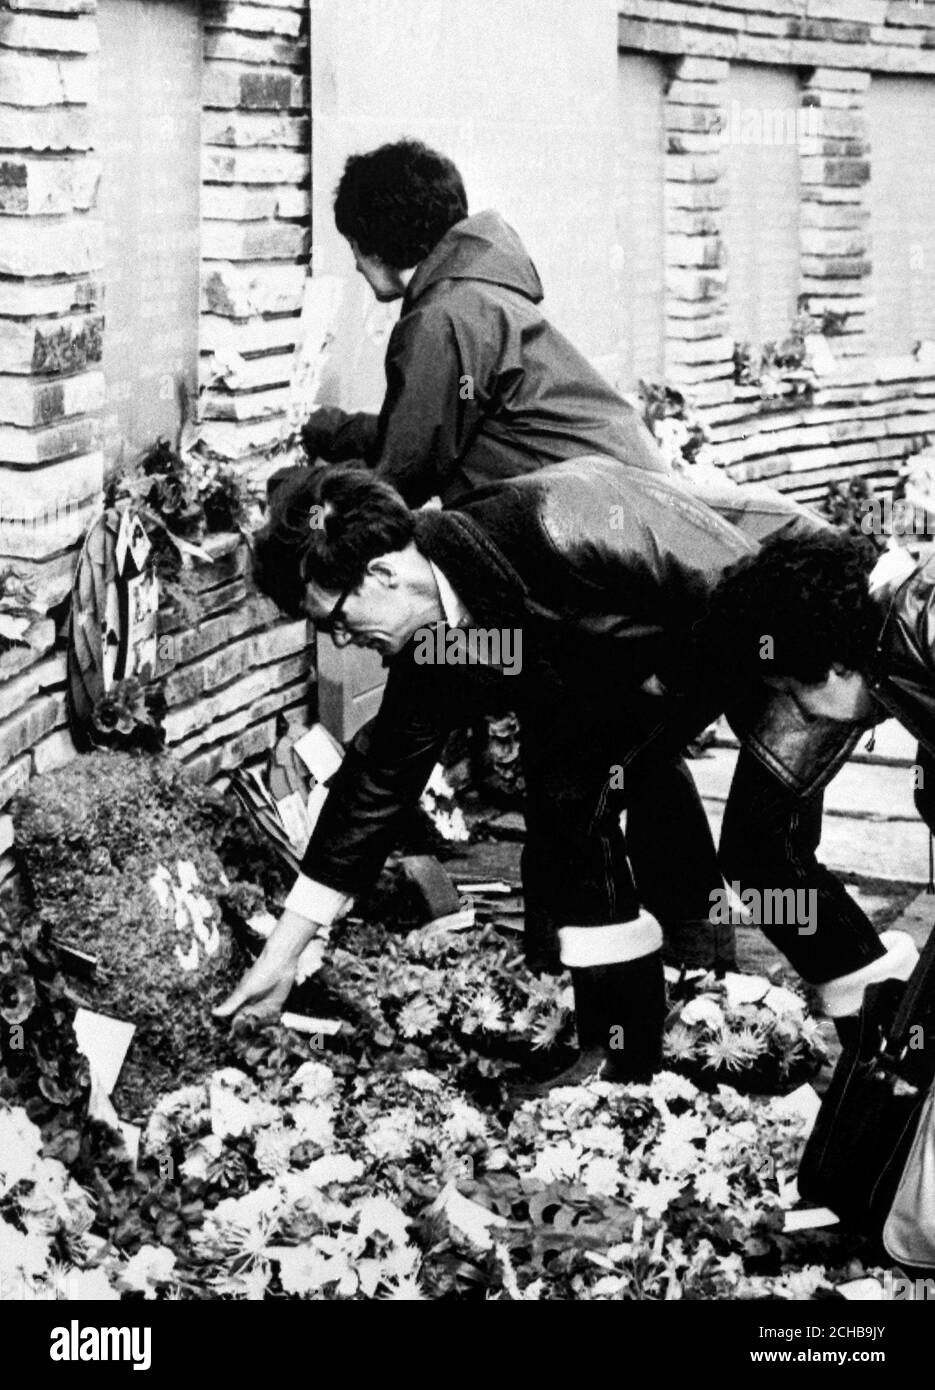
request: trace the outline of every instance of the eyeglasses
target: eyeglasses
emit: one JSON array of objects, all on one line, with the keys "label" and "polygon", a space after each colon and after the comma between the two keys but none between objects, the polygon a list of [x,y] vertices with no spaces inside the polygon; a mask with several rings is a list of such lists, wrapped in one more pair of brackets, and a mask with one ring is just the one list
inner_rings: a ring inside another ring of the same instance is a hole
[{"label": "eyeglasses", "polygon": [[316,622],[315,626],[320,630],[330,633],[335,631],[336,626],[343,628],[344,620],[342,611],[348,599],[357,586],[352,584],[343,591],[334,606],[329,613],[326,619]]}]

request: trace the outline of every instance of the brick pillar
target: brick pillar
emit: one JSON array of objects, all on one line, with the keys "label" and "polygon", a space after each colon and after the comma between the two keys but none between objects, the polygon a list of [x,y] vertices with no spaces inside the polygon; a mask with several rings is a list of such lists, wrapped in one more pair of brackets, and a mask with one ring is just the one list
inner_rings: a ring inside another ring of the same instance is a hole
[{"label": "brick pillar", "polygon": [[695,403],[706,405],[730,400],[732,393],[732,345],[724,309],[725,275],[719,215],[724,203],[722,150],[723,84],[728,74],[727,62],[687,56],[676,63],[666,98],[667,153],[666,166],[666,378],[688,389]]},{"label": "brick pillar", "polygon": [[282,460],[270,461],[268,452],[285,431],[292,352],[297,340],[309,237],[310,159],[308,57],[308,0],[276,0],[276,5],[223,3],[205,4],[205,68],[203,92],[203,193],[201,382],[209,388],[202,399],[200,436],[214,454],[237,463],[258,479]]},{"label": "brick pillar", "polygon": [[[92,150],[88,105],[95,97],[97,33],[96,0],[0,0],[0,570],[11,563],[32,581],[38,601],[48,607],[68,595],[76,546],[99,502],[103,463],[100,447],[100,414],[103,404],[101,289],[97,277],[101,262],[101,234],[93,215],[100,169]],[[55,624],[50,619],[33,625],[30,648],[15,648],[0,657],[0,811],[32,774],[61,765],[74,754],[66,726],[65,655],[55,649]],[[9,877],[12,825],[9,816],[0,813],[0,882]]]},{"label": "brick pillar", "polygon": [[870,271],[867,222],[870,215],[863,196],[870,170],[863,100],[870,81],[869,72],[816,67],[803,83],[803,139],[801,143],[801,207],[802,290],[809,295],[809,310],[816,315],[828,310],[848,314],[841,336],[829,340],[838,357],[858,357],[866,352],[867,277]]},{"label": "brick pillar", "polygon": [[[98,500],[101,481],[100,416],[104,395],[101,356],[100,228],[93,214],[100,168],[92,152],[88,106],[96,90],[97,0],[0,0],[0,367],[0,555],[37,563],[66,550],[81,535]],[[58,565],[53,586],[55,599],[67,592],[67,567]]]}]

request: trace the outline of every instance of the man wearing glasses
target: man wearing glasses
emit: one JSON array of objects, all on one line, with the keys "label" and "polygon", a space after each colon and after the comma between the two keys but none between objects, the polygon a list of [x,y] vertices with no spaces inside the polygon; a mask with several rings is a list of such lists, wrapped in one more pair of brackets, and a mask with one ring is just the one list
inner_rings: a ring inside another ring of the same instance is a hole
[{"label": "man wearing glasses", "polygon": [[[673,755],[713,715],[683,670],[693,627],[723,569],[756,548],[752,537],[810,526],[800,509],[774,494],[741,494],[732,525],[676,479],[592,456],[557,464],[477,492],[456,511],[410,511],[396,491],[363,469],[298,469],[279,483],[255,550],[258,583],[286,613],[304,613],[338,642],[378,651],[390,671],[378,715],[349,750],[334,779],[282,917],[254,966],[215,1013],[276,1013],[286,1001],[301,952],[317,937],[322,954],[330,925],[376,878],[394,842],[399,815],[418,800],[450,730],[466,722],[504,674],[495,663],[449,661],[447,641],[422,643],[426,634],[504,629],[522,636],[522,668],[509,679],[521,717],[527,832],[522,868],[526,912],[525,949],[530,966],[571,970],[582,1054],[575,1077],[603,1068],[606,1079],[646,1080],[659,1065],[665,1005],[659,912],[665,905],[661,876],[647,884],[631,853],[641,831],[629,819],[647,784],[672,766]],[[678,880],[687,847],[665,840],[670,880]],[[609,1050],[611,1031],[623,1028],[624,1051]],[[626,841],[618,825],[624,808],[629,814]],[[441,659],[419,660],[419,651],[441,653]],[[308,525],[317,508],[324,524]]]}]

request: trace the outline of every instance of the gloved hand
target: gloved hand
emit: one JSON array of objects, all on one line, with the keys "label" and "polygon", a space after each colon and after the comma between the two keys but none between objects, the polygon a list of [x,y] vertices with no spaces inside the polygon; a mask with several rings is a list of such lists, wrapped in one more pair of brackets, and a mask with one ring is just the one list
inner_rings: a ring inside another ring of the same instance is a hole
[{"label": "gloved hand", "polygon": [[304,423],[301,430],[302,443],[310,465],[319,460],[330,461],[330,453],[335,432],[346,417],[344,412],[334,407],[323,407],[313,412]]}]

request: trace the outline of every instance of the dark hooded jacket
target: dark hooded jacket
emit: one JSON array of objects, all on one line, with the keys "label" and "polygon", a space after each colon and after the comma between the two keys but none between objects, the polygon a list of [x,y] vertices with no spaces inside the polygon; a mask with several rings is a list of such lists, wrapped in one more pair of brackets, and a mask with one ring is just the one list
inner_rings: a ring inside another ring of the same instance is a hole
[{"label": "dark hooded jacket", "polygon": [[[733,489],[705,501],[675,476],[621,465],[615,459],[581,457],[484,488],[456,511],[422,510],[416,517],[416,545],[441,570],[481,631],[509,629],[522,634],[522,669],[514,678],[500,676],[522,717],[524,758],[537,740],[536,758],[556,764],[563,795],[572,799],[588,758],[609,730],[615,760],[623,766],[664,739],[675,752],[720,709],[692,685],[692,666],[683,667],[692,629],[721,573],[769,534],[793,536],[818,524],[804,509],[768,489]],[[303,873],[343,892],[357,893],[375,877],[393,843],[399,814],[418,799],[450,731],[469,720],[473,699],[489,691],[489,670],[446,664],[420,664],[415,639],[388,663],[389,676],[378,715],[355,739],[336,775],[302,863]],[[563,813],[558,803],[532,806],[538,822]],[[569,758],[559,763],[558,744],[564,737]]]},{"label": "dark hooded jacket", "polygon": [[419,265],[403,299],[401,316],[391,335],[386,356],[386,396],[379,415],[349,414],[331,408],[314,412],[304,431],[307,453],[331,461],[361,459],[399,490],[412,507],[436,495],[451,506],[479,486],[533,471],[546,464],[595,453],[653,471],[666,471],[659,452],[636,411],[622,399],[577,349],[542,316],[539,306],[544,294],[537,272],[517,235],[495,211],[484,211],[456,223]]}]

